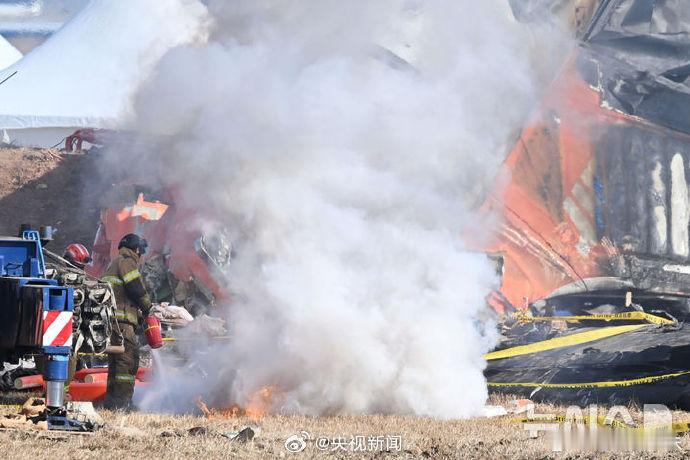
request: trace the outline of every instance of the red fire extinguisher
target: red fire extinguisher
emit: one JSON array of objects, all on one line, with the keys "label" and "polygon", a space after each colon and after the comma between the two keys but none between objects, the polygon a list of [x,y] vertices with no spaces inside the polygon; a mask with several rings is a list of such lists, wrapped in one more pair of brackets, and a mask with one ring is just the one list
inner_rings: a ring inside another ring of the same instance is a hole
[{"label": "red fire extinguisher", "polygon": [[161,325],[159,319],[153,315],[148,315],[145,320],[145,333],[149,346],[153,349],[160,348],[163,344],[161,329]]}]

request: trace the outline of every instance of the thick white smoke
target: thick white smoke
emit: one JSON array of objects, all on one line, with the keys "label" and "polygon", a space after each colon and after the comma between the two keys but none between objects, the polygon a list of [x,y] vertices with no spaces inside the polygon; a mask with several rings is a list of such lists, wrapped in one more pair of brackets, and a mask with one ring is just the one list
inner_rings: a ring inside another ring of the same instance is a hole
[{"label": "thick white smoke", "polygon": [[[206,3],[216,26],[208,44],[175,49],[162,60],[156,75],[141,92],[136,103],[140,130],[174,135],[167,150],[151,156],[151,161],[162,161],[162,178],[178,192],[181,205],[199,208],[199,226],[206,229],[228,228],[237,251],[225,274],[234,299],[227,305],[232,343],[200,358],[210,375],[200,387],[198,374],[172,384],[176,401],[190,401],[196,394],[221,395],[240,404],[263,384],[280,388],[279,409],[304,413],[407,413],[451,418],[478,414],[486,399],[483,355],[494,343],[493,323],[481,320],[487,293],[498,285],[494,269],[484,256],[467,250],[460,235],[469,227],[487,229],[491,222],[478,221],[471,211],[480,190],[495,174],[515,131],[535,101],[538,80],[533,64],[543,50],[532,32],[512,19],[505,0],[462,1],[342,0],[211,0]],[[149,408],[170,400],[160,393],[147,401]]]}]

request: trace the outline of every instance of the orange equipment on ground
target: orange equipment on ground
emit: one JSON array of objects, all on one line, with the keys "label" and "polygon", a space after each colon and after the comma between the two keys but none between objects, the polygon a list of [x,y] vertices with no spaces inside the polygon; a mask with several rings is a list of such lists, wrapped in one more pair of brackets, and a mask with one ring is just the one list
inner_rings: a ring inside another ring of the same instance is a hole
[{"label": "orange equipment on ground", "polygon": [[[105,398],[107,387],[107,381],[101,381],[92,383],[78,382],[72,382],[69,387],[68,393],[71,400],[74,401],[87,401],[96,402],[101,401]],[[135,389],[140,388],[145,388],[151,383],[147,382],[143,382],[139,380],[135,380]]]},{"label": "orange equipment on ground", "polygon": [[39,388],[44,386],[44,381],[42,375],[38,374],[39,375],[31,375],[27,376],[19,377],[14,380],[14,385],[15,389],[19,390],[23,390],[35,388]]},{"label": "orange equipment on ground", "polygon": [[[82,369],[75,372],[74,379],[70,384],[68,392],[69,398],[73,401],[101,401],[105,397],[107,386],[107,377],[108,367],[98,368]],[[19,390],[23,390],[42,387],[44,383],[42,375],[32,375],[20,377],[15,380],[15,387]],[[144,388],[149,384],[152,377],[152,369],[140,367],[136,373],[135,388]]]}]

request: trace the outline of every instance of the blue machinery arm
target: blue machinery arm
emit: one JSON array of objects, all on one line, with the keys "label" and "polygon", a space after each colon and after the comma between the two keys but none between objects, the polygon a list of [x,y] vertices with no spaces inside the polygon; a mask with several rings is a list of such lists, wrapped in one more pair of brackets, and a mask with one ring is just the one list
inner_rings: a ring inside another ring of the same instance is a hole
[{"label": "blue machinery arm", "polygon": [[43,375],[46,387],[46,397],[47,417],[49,429],[83,431],[83,426],[67,418],[64,408],[64,387],[68,378],[70,353],[72,345],[72,336],[74,301],[72,288],[58,285],[57,281],[46,278],[41,238],[37,231],[25,230],[20,237],[0,237],[0,351],[7,353],[42,353],[44,357]]}]

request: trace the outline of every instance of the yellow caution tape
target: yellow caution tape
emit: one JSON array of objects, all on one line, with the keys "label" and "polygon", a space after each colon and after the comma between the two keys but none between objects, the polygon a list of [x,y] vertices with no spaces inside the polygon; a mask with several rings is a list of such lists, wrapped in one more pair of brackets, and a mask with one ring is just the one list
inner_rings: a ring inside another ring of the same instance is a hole
[{"label": "yellow caution tape", "polygon": [[[555,415],[551,414],[544,416],[537,415],[535,418],[523,418],[518,421],[522,423],[547,422],[566,423],[570,422],[586,424],[591,423],[592,418],[585,416],[572,416],[568,417],[563,415]],[[606,426],[614,428],[625,428],[632,429],[637,428],[633,425],[630,425],[623,421],[612,419],[607,419],[607,417],[601,416],[596,416],[596,423],[602,426]]]},{"label": "yellow caution tape", "polygon": [[[568,417],[561,415],[550,415],[534,418],[524,418],[517,421],[524,423],[547,422],[566,423],[571,422],[586,424],[592,423],[590,417],[584,416],[578,416]],[[622,421],[614,419],[610,419],[604,416],[596,416],[596,423],[601,426],[621,429],[644,430],[649,431],[669,428],[665,426],[640,427],[628,424]],[[673,422],[671,425],[671,431],[678,433],[690,431],[690,422]]]},{"label": "yellow caution tape", "polygon": [[229,340],[232,338],[229,336],[215,336],[213,337],[206,337],[184,338],[164,337],[162,340],[165,342],[192,341],[209,340]]},{"label": "yellow caution tape", "polygon": [[502,359],[512,357],[544,351],[565,347],[577,345],[597,340],[614,336],[646,327],[643,323],[642,325],[628,325],[603,328],[588,331],[550,339],[526,345],[518,346],[492,352],[485,355],[486,360]]},{"label": "yellow caution tape", "polygon": [[524,387],[535,388],[539,387],[546,388],[571,389],[594,388],[602,388],[623,387],[644,384],[650,384],[669,379],[686,375],[690,375],[690,371],[683,371],[683,372],[645,377],[627,380],[609,381],[594,382],[572,383],[545,383],[523,382],[487,382],[488,387]]},{"label": "yellow caution tape", "polygon": [[630,312],[614,314],[591,315],[581,316],[563,316],[541,317],[534,317],[522,315],[517,319],[521,322],[540,321],[563,321],[568,322],[591,321],[625,321],[638,320],[653,324],[675,324],[675,321],[636,310],[635,312]]},{"label": "yellow caution tape", "polygon": [[686,432],[690,431],[690,422],[675,422],[673,423],[672,424],[672,430],[675,432]]}]

